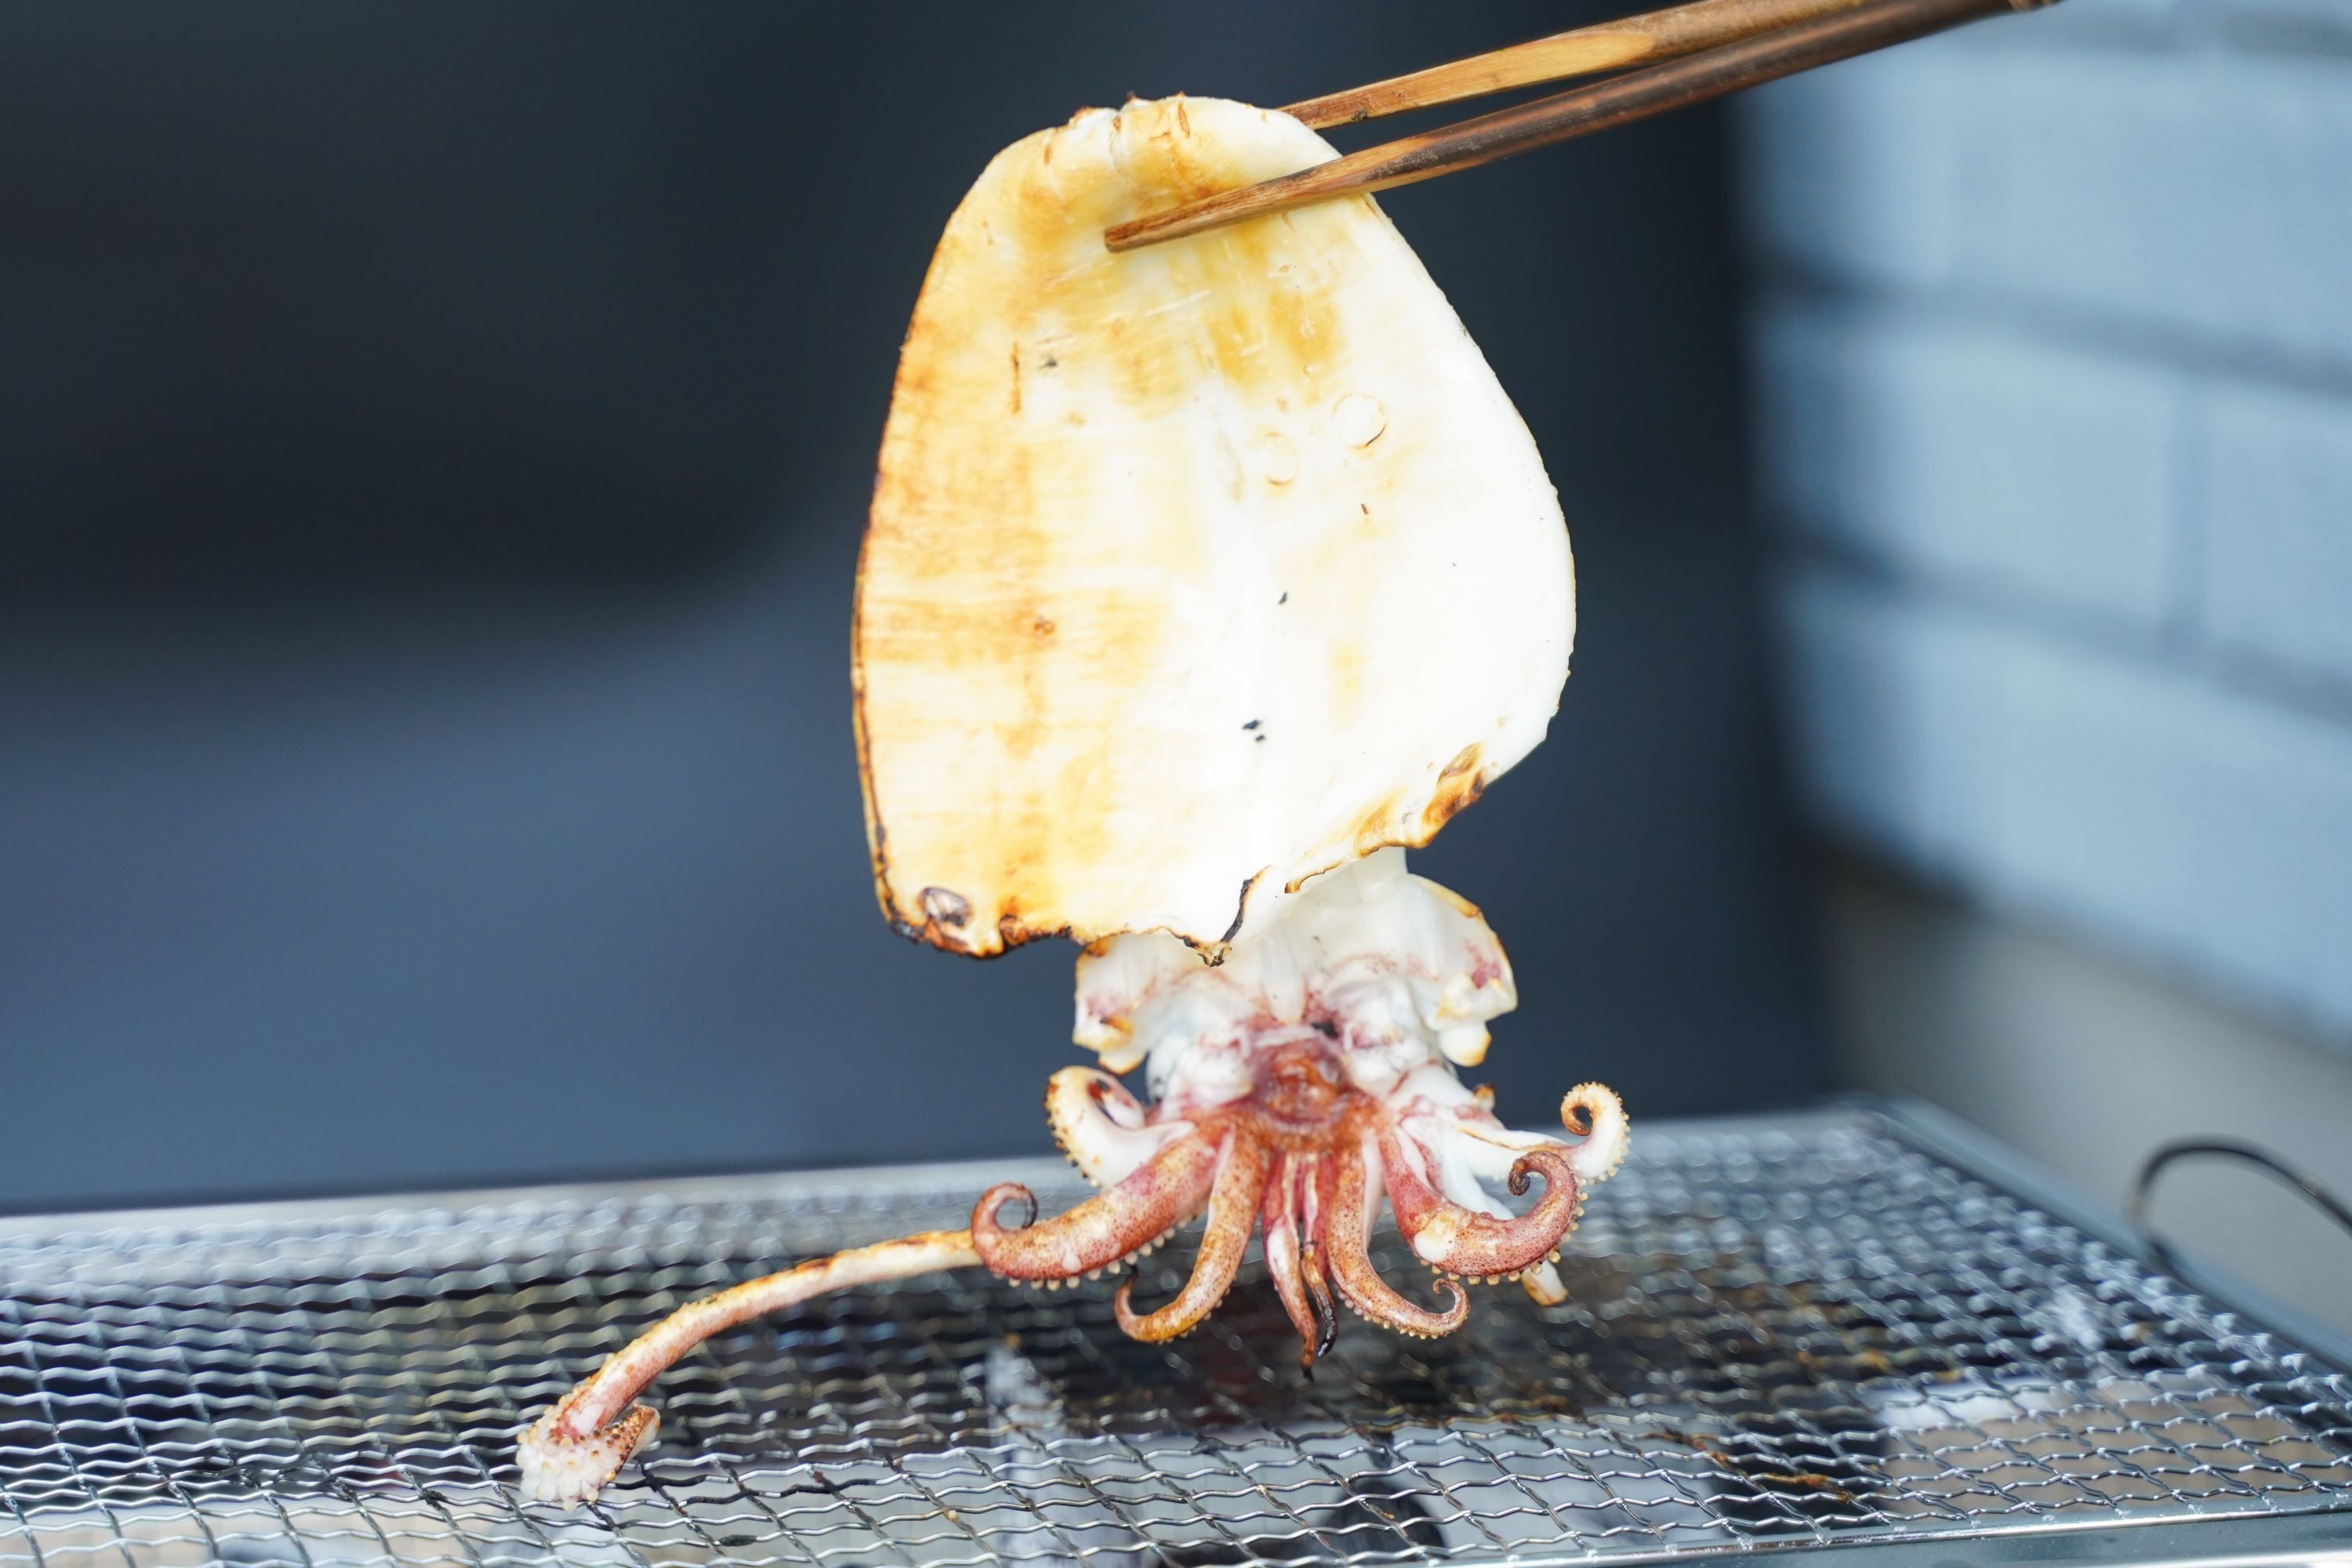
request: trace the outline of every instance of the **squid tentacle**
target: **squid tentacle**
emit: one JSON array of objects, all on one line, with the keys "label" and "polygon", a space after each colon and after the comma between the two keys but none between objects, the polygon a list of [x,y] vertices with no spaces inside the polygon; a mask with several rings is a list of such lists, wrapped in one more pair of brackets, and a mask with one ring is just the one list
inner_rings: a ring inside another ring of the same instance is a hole
[{"label": "squid tentacle", "polygon": [[659,1417],[650,1406],[631,1402],[654,1378],[709,1337],[763,1314],[830,1291],[981,1263],[970,1230],[919,1234],[841,1252],[740,1284],[683,1306],[614,1355],[528,1427],[517,1445],[521,1490],[526,1500],[575,1506],[593,1496],[656,1434]]},{"label": "squid tentacle", "polygon": [[1538,1145],[1521,1153],[1510,1169],[1507,1186],[1514,1194],[1524,1194],[1530,1170],[1543,1177],[1545,1194],[1524,1215],[1502,1217],[1471,1209],[1437,1191],[1410,1158],[1393,1120],[1382,1113],[1374,1124],[1391,1200],[1401,1227],[1418,1258],[1440,1269],[1475,1279],[1508,1278],[1545,1261],[1575,1221],[1581,1205],[1570,1152],[1557,1145]]},{"label": "squid tentacle", "polygon": [[1114,1076],[1093,1068],[1075,1066],[1057,1070],[1048,1081],[1045,1110],[1055,1142],[1090,1183],[1100,1188],[1116,1184],[1141,1167],[1176,1138],[1191,1129],[1187,1121],[1150,1124],[1144,1106]]},{"label": "squid tentacle", "polygon": [[1263,1134],[1248,1122],[1236,1121],[1226,1129],[1209,1199],[1208,1219],[1192,1271],[1176,1299],[1149,1314],[1136,1314],[1130,1304],[1136,1279],[1123,1281],[1113,1303],[1118,1322],[1129,1337],[1153,1343],[1175,1338],[1196,1327],[1227,1293],[1237,1272],[1257,1219],[1261,1198],[1266,1185],[1270,1150]]},{"label": "squid tentacle", "polygon": [[[1059,1284],[1118,1264],[1192,1217],[1208,1199],[1219,1165],[1222,1127],[1196,1125],[1115,1185],[1087,1199],[1055,1218],[1034,1224],[1035,1198],[1024,1185],[1008,1182],[988,1189],[973,1210],[971,1236],[980,1259],[995,1275],[1011,1279]],[[997,1217],[1004,1203],[1024,1202],[1028,1216],[1022,1228],[1005,1229]]]},{"label": "squid tentacle", "polygon": [[1372,1218],[1381,1195],[1379,1164],[1367,1159],[1364,1146],[1372,1135],[1351,1125],[1339,1141],[1336,1173],[1324,1208],[1329,1217],[1326,1231],[1334,1283],[1342,1298],[1368,1321],[1409,1335],[1433,1337],[1453,1332],[1467,1319],[1467,1296],[1454,1279],[1440,1279],[1440,1289],[1453,1296],[1451,1306],[1439,1312],[1422,1308],[1390,1287],[1372,1267],[1368,1246]]},{"label": "squid tentacle", "polygon": [[[1318,1332],[1310,1342],[1313,1359],[1328,1354],[1336,1342],[1338,1324],[1335,1306],[1324,1263],[1324,1162],[1319,1153],[1302,1156],[1298,1188],[1301,1225],[1305,1238],[1300,1256],[1300,1272],[1314,1314]],[[1310,1374],[1312,1358],[1303,1357]]]},{"label": "squid tentacle", "polygon": [[1301,1365],[1309,1373],[1318,1352],[1320,1326],[1304,1279],[1303,1263],[1305,1244],[1300,1228],[1299,1181],[1301,1173],[1297,1154],[1283,1152],[1276,1161],[1273,1175],[1265,1184],[1261,1209],[1262,1234],[1268,1274],[1288,1317],[1303,1340]]},{"label": "squid tentacle", "polygon": [[1568,1130],[1582,1135],[1582,1142],[1570,1150],[1570,1164],[1579,1181],[1589,1186],[1608,1180],[1621,1166],[1630,1148],[1630,1121],[1618,1096],[1605,1085],[1589,1081],[1572,1088],[1562,1100],[1561,1119]]}]

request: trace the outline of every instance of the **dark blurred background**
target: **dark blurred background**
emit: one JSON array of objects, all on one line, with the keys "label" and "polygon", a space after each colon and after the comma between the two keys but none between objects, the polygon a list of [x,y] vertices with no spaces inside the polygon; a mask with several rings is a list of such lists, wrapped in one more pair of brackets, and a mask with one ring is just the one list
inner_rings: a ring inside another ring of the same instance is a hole
[{"label": "dark blurred background", "polygon": [[[1597,17],[1621,5],[1224,3],[1173,7],[11,6],[0,19],[0,1206],[1046,1151],[1040,1091],[1068,1044],[1072,951],[1057,943],[980,965],[915,948],[883,927],[868,883],[847,708],[847,625],[855,556],[898,341],[940,225],[995,149],[1084,105],[1181,89],[1275,103]],[[1517,963],[1524,998],[1485,1070],[1517,1119],[1541,1123],[1567,1083],[1605,1078],[1644,1116],[1788,1104],[1826,1085],[1794,846],[1777,781],[1743,458],[1738,302],[1722,121],[1702,110],[1384,198],[1534,426],[1570,518],[1582,591],[1579,653],[1553,739],[1415,863],[1485,907]]]}]

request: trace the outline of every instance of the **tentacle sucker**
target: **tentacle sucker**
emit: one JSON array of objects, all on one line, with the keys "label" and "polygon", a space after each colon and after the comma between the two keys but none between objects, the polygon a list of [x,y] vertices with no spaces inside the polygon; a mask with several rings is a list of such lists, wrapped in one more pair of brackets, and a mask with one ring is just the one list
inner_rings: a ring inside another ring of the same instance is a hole
[{"label": "tentacle sucker", "polygon": [[1172,1339],[1197,1326],[1226,1294],[1237,1272],[1257,1219],[1261,1197],[1266,1185],[1269,1151],[1265,1136],[1251,1121],[1237,1119],[1226,1123],[1209,1204],[1207,1223],[1192,1274],[1175,1300],[1149,1314],[1137,1314],[1129,1304],[1136,1281],[1132,1277],[1121,1283],[1113,1306],[1120,1328],[1132,1338],[1153,1342]]}]

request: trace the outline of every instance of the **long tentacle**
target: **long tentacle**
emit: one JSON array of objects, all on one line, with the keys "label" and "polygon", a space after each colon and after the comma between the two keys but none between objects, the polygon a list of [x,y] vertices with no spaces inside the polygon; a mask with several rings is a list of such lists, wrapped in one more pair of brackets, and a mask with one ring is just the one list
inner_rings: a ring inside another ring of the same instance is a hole
[{"label": "long tentacle", "polygon": [[1225,1295],[1236,1275],[1256,1220],[1261,1196],[1266,1184],[1269,1150],[1264,1135],[1245,1120],[1228,1123],[1209,1204],[1208,1220],[1192,1274],[1175,1300],[1151,1313],[1137,1315],[1129,1305],[1136,1280],[1123,1281],[1113,1304],[1120,1329],[1135,1339],[1155,1342],[1178,1337],[1197,1326]]},{"label": "long tentacle", "polygon": [[1432,1338],[1456,1331],[1467,1316],[1467,1297],[1456,1280],[1440,1280],[1440,1288],[1453,1296],[1452,1305],[1441,1313],[1423,1309],[1397,1292],[1380,1277],[1371,1264],[1368,1245],[1372,1216],[1380,1198],[1379,1166],[1366,1157],[1365,1143],[1372,1138],[1370,1131],[1351,1125],[1339,1138],[1336,1171],[1330,1181],[1326,1233],[1334,1282],[1341,1297],[1369,1321],[1405,1334]]},{"label": "long tentacle", "polygon": [[1400,1226],[1417,1256],[1435,1268],[1473,1279],[1491,1280],[1514,1277],[1548,1258],[1576,1218],[1580,1208],[1579,1187],[1568,1149],[1541,1145],[1523,1152],[1512,1165],[1507,1183],[1514,1195],[1524,1193],[1530,1170],[1543,1177],[1546,1192],[1525,1215],[1508,1218],[1475,1211],[1443,1195],[1425,1177],[1391,1118],[1381,1112],[1374,1123],[1390,1198]]},{"label": "long tentacle", "polygon": [[1562,1100],[1561,1118],[1569,1131],[1584,1134],[1583,1142],[1570,1150],[1570,1165],[1579,1180],[1589,1186],[1608,1180],[1620,1168],[1630,1148],[1630,1121],[1617,1095],[1604,1085],[1590,1082],[1572,1088]]},{"label": "long tentacle", "polygon": [[649,1405],[630,1403],[656,1375],[706,1339],[753,1318],[833,1290],[980,1263],[971,1231],[924,1233],[838,1253],[732,1287],[682,1307],[614,1354],[528,1428],[517,1444],[521,1491],[527,1500],[573,1506],[594,1496],[656,1433],[659,1416]]},{"label": "long tentacle", "polygon": [[1303,1240],[1300,1226],[1299,1171],[1297,1155],[1286,1152],[1276,1158],[1271,1177],[1265,1184],[1261,1212],[1263,1243],[1269,1275],[1286,1312],[1302,1339],[1301,1365],[1310,1373],[1318,1352],[1319,1328],[1302,1273]]},{"label": "long tentacle", "polygon": [[1001,1183],[983,1194],[973,1212],[971,1236],[983,1265],[1002,1278],[1047,1282],[1052,1287],[1117,1265],[1154,1244],[1201,1210],[1217,1172],[1223,1126],[1204,1124],[1182,1135],[1118,1184],[1088,1198],[1055,1218],[1008,1230],[998,1222],[999,1210],[1009,1202],[1024,1203],[1033,1222],[1036,1210],[1034,1195],[1018,1183]]},{"label": "long tentacle", "polygon": [[1091,1183],[1099,1187],[1114,1185],[1135,1172],[1190,1126],[1181,1121],[1148,1125],[1145,1109],[1117,1079],[1096,1068],[1076,1066],[1058,1069],[1048,1081],[1045,1110],[1056,1142]]}]

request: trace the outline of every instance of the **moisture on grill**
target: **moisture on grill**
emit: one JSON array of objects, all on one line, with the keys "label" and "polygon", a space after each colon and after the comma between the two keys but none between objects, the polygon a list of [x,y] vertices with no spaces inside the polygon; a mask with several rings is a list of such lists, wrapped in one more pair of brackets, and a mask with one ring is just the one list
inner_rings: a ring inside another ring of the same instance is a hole
[{"label": "moisture on grill", "polygon": [[[687,1299],[804,1256],[961,1219],[996,1167],[700,1184],[673,1198],[634,1188],[359,1210],[0,1234],[0,1565],[590,1562],[618,1563],[1374,1563],[1570,1558],[1603,1562],[2139,1521],[2352,1509],[2352,1382],[2143,1262],[1936,1158],[1891,1121],[1860,1111],[1771,1130],[1646,1129],[1624,1173],[1595,1193],[1562,1265],[1571,1300],[1547,1310],[1512,1287],[1478,1291],[1468,1329],[1439,1342],[1402,1341],[1355,1321],[1307,1380],[1273,1290],[1252,1271],[1202,1331],[1164,1347],[1128,1342],[1111,1321],[1110,1283],[1039,1294],[966,1273],[822,1300],[715,1340],[655,1384],[661,1441],[593,1506],[572,1513],[517,1504],[510,1452],[516,1428],[638,1330]],[[1190,1250],[1180,1243],[1145,1269],[1143,1300],[1173,1291]],[[1427,1273],[1391,1244],[1375,1250],[1391,1279],[1425,1295]],[[1066,1171],[1019,1165],[1049,1205],[1075,1197]]]}]

